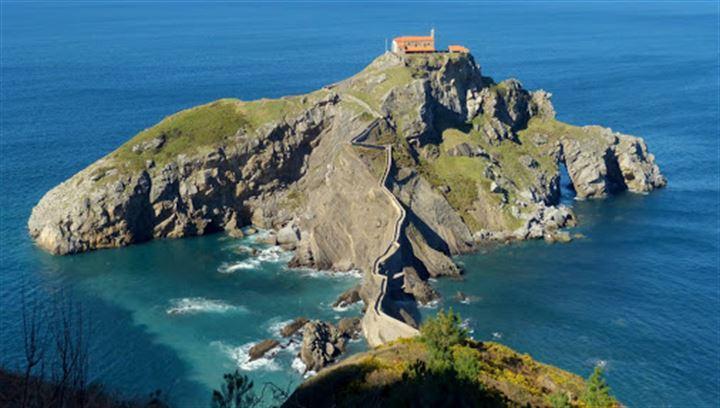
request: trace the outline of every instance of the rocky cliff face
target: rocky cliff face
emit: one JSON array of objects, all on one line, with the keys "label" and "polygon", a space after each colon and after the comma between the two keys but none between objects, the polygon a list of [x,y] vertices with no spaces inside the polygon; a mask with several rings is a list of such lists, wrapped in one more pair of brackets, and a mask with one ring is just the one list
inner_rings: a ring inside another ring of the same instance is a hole
[{"label": "rocky cliff face", "polygon": [[[27,227],[38,246],[57,255],[121,246],[157,238],[176,238],[222,231],[240,235],[240,227],[251,224],[280,232],[272,239],[295,252],[292,265],[339,270],[358,268],[367,272],[392,239],[396,212],[378,182],[386,168],[384,151],[349,143],[362,133],[371,145],[393,145],[393,167],[386,183],[407,212],[395,267],[405,278],[390,288],[392,298],[427,301],[435,295],[425,284],[427,277],[460,273],[448,256],[472,250],[479,243],[496,239],[567,238],[561,229],[576,222],[571,210],[560,205],[560,167],[565,164],[578,198],[600,198],[621,190],[644,193],[666,184],[643,140],[598,127],[576,127],[558,121],[547,91],[526,91],[516,79],[497,83],[483,75],[471,55],[445,54],[398,56],[388,52],[351,78],[304,96],[249,102],[222,100],[174,114],[48,192],[33,210]],[[418,316],[406,307],[396,309],[396,315],[407,322]],[[360,294],[367,299],[375,289],[365,287]]]}]

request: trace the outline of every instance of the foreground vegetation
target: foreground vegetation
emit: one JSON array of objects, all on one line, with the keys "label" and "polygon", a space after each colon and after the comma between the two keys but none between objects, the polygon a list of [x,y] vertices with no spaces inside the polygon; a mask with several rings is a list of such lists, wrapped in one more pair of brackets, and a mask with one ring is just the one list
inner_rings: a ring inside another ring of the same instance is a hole
[{"label": "foreground vegetation", "polygon": [[61,290],[46,304],[27,305],[24,293],[22,299],[22,330],[23,358],[22,363],[15,367],[0,367],[0,407],[37,408],[53,407],[70,408],[168,408],[163,394],[159,389],[146,396],[128,396],[106,388],[100,383],[90,380],[90,373],[100,371],[99,367],[90,365],[89,351],[94,340],[91,335],[90,324],[82,305],[68,300]]},{"label": "foreground vegetation", "polygon": [[403,339],[353,357],[321,373],[304,384],[288,399],[284,406],[394,406],[449,407],[464,406],[517,407],[524,406],[609,408],[620,406],[610,393],[610,389],[604,381],[602,370],[598,367],[587,382],[576,375],[551,366],[539,363],[526,354],[520,354],[502,345],[491,342],[478,342],[469,338],[467,331],[461,325],[460,317],[451,311],[441,312],[421,326],[421,336],[416,339]]}]

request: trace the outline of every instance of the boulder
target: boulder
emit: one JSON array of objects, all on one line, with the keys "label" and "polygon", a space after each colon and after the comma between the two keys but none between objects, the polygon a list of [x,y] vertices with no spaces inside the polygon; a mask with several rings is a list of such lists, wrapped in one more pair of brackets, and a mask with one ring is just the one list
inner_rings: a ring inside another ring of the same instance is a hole
[{"label": "boulder", "polygon": [[303,339],[300,352],[300,358],[308,370],[317,372],[335,360],[345,348],[345,339],[336,327],[330,323],[319,321],[310,321],[303,326]]},{"label": "boulder", "polygon": [[150,150],[159,150],[165,143],[166,139],[164,133],[159,136],[139,144],[133,145],[131,150],[135,153],[139,153]]},{"label": "boulder", "polygon": [[343,308],[358,302],[361,300],[360,293],[359,294],[360,288],[360,284],[347,290],[341,294],[333,304],[333,307]]},{"label": "boulder", "polygon": [[465,302],[469,300],[469,297],[465,293],[461,291],[457,291],[453,298],[458,301],[461,302]]},{"label": "boulder", "polygon": [[303,317],[298,317],[290,323],[281,328],[280,333],[282,337],[288,337],[292,336],[300,330],[308,321],[308,319]]},{"label": "boulder", "polygon": [[356,339],[360,337],[361,331],[361,319],[358,317],[350,317],[348,318],[344,318],[339,321],[337,327],[342,336],[351,339]]},{"label": "boulder", "polygon": [[406,267],[403,269],[404,275],[403,290],[414,297],[416,301],[422,304],[427,304],[439,298],[438,292],[431,287],[428,282],[424,280],[418,275],[417,270],[413,267]]},{"label": "boulder", "polygon": [[250,357],[250,362],[261,358],[268,352],[279,345],[278,341],[274,339],[267,339],[258,343],[251,347],[248,353]]}]

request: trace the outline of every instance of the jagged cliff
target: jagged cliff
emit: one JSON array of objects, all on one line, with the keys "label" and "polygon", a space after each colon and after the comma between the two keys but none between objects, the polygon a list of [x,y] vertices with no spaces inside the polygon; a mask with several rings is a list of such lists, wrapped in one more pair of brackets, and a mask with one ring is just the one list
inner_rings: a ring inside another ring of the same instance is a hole
[{"label": "jagged cliff", "polygon": [[[127,143],[48,192],[33,210],[28,225],[30,234],[41,248],[59,255],[127,245],[156,238],[175,238],[224,231],[238,235],[241,227],[249,224],[278,231],[273,240],[296,252],[292,265],[339,270],[358,268],[369,274],[361,294],[369,305],[380,289],[371,274],[386,275],[388,300],[382,310],[412,326],[416,325],[415,300],[428,301],[435,295],[426,283],[427,277],[460,273],[448,256],[471,250],[482,241],[532,238],[567,239],[560,229],[576,222],[571,210],[560,204],[560,167],[565,165],[578,198],[600,198],[617,191],[647,192],[666,183],[642,139],[595,126],[577,127],[557,121],[548,92],[528,92],[515,79],[497,83],[483,75],[470,54],[395,55],[387,52],[353,77],[306,95],[248,102],[226,99],[177,113],[132,138]],[[398,247],[379,270],[374,264],[393,242]],[[405,214],[397,235],[398,203]],[[371,146],[392,146],[389,162],[386,151]],[[350,143],[361,134],[366,146]]]}]

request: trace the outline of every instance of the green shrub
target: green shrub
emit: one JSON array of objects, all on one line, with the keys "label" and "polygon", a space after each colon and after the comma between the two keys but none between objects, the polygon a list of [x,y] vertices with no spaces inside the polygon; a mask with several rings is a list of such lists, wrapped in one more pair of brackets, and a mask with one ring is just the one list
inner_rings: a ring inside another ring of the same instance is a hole
[{"label": "green shrub", "polygon": [[443,310],[438,312],[437,316],[429,319],[420,326],[420,341],[427,345],[429,357],[428,362],[428,367],[431,371],[442,372],[452,370],[454,362],[451,347],[462,344],[467,340],[468,334],[467,330],[461,327],[461,317],[450,308],[446,314]]},{"label": "green shrub", "polygon": [[615,405],[615,401],[610,393],[611,391],[604,378],[604,373],[602,367],[596,367],[586,383],[586,388],[581,399],[589,408],[601,408],[612,407]]},{"label": "green shrub", "polygon": [[477,383],[482,370],[481,360],[481,356],[479,352],[471,347],[463,346],[456,347],[453,348],[453,359],[455,372],[460,380]]},{"label": "green shrub", "polygon": [[427,319],[420,327],[420,340],[427,345],[429,349],[438,349],[449,350],[452,346],[464,343],[468,337],[468,331],[460,325],[462,322],[459,314],[453,312],[451,307],[446,314],[445,310],[440,310],[436,316]]},{"label": "green shrub", "polygon": [[548,396],[548,401],[549,405],[553,408],[571,408],[570,400],[566,393],[560,392],[558,391]]}]

